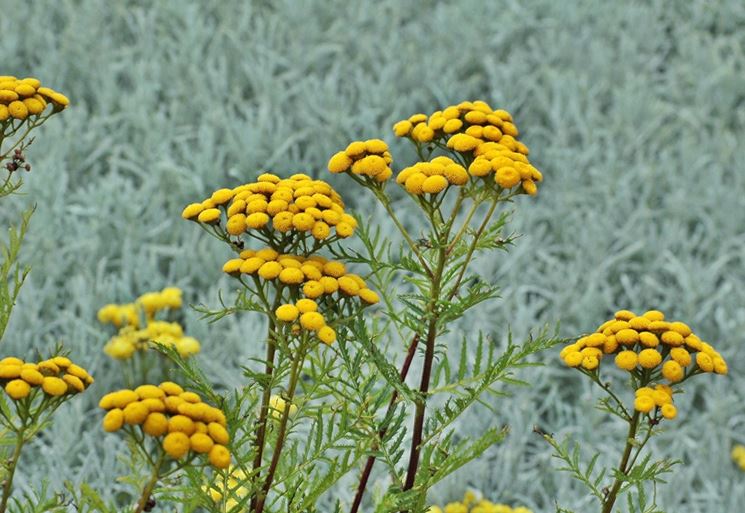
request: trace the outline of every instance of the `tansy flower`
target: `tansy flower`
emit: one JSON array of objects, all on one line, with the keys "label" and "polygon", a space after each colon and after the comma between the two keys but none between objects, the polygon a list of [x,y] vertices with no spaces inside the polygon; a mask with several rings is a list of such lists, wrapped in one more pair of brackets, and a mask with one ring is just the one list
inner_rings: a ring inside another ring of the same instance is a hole
[{"label": "tansy flower", "polygon": [[195,455],[204,454],[215,467],[223,468],[230,462],[230,454],[226,447],[230,440],[226,425],[226,417],[221,410],[203,402],[200,396],[193,392],[184,391],[180,385],[172,382],[164,382],[157,385],[142,385],[133,390],[125,389],[107,394],[100,399],[99,406],[107,412],[103,420],[103,429],[108,432],[116,432],[126,424],[141,430],[143,435],[158,439],[164,451],[173,459],[183,459],[191,450]]},{"label": "tansy flower", "polygon": [[426,513],[533,513],[530,509],[521,506],[513,508],[505,504],[499,503],[495,503],[477,496],[477,494],[471,491],[467,491],[460,502],[451,502],[442,507],[434,505],[429,507]]},{"label": "tansy flower", "polygon": [[667,419],[674,419],[678,414],[672,400],[674,391],[671,386],[687,379],[695,374],[711,372],[724,375],[728,371],[726,361],[713,347],[696,336],[688,325],[679,321],[667,321],[663,312],[651,310],[639,315],[629,310],[620,310],[610,319],[600,325],[594,333],[581,337],[575,342],[563,348],[559,355],[566,365],[570,367],[599,372],[602,355],[614,355],[616,366],[631,373],[639,380],[653,378],[666,380],[670,385],[657,385],[655,389],[644,386],[637,390],[634,407],[637,411]]},{"label": "tansy flower", "polygon": [[386,143],[379,139],[371,139],[366,141],[355,141],[349,144],[346,149],[333,155],[329,161],[327,167],[330,172],[335,174],[339,173],[350,172],[355,175],[372,180],[374,182],[384,182],[390,178],[392,174],[390,166],[392,159]]},{"label": "tansy flower", "polygon": [[[273,231],[293,236],[285,241],[288,247],[295,246],[298,240],[309,238],[319,241],[334,240],[334,235],[340,238],[351,237],[357,224],[353,217],[346,213],[341,196],[327,183],[321,180],[313,180],[305,174],[296,174],[284,180],[275,175],[265,172],[254,182],[241,185],[232,189],[218,189],[205,201],[188,205],[182,213],[182,218],[213,226],[218,230],[224,230],[227,236],[240,237],[245,233],[263,239]],[[387,150],[379,155],[369,152],[380,150],[382,141],[372,140],[352,148],[361,151],[362,158],[356,169],[361,173],[379,178],[389,174]],[[233,273],[238,271],[230,265],[226,265],[225,272]],[[331,159],[336,163],[338,159]]]},{"label": "tansy flower", "polygon": [[[49,104],[53,105],[50,115],[65,109],[69,104],[69,100],[66,96],[47,87],[42,87],[39,80],[31,77],[20,79],[13,76],[0,76],[0,122],[5,121],[10,118],[23,122],[30,118],[34,121],[43,114]],[[8,130],[13,129],[9,125]]]},{"label": "tansy flower", "polygon": [[[282,415],[287,408],[287,402],[280,396],[276,395],[272,395],[269,402],[269,415],[276,420],[280,420]],[[289,417],[293,417],[297,411],[297,406],[294,404],[290,404],[288,413]]]}]

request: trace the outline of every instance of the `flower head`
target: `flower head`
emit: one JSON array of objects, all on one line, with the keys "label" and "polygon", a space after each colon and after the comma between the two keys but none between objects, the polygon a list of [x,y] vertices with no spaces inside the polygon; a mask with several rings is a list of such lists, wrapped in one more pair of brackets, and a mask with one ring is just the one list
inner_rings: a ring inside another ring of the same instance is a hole
[{"label": "flower head", "polygon": [[52,113],[58,112],[65,109],[69,104],[69,100],[66,96],[47,87],[42,87],[39,80],[31,77],[20,79],[13,76],[0,76],[0,123],[10,118],[24,122],[28,118],[36,118],[43,114],[48,105],[52,104]]},{"label": "flower head", "polygon": [[[635,411],[662,416],[666,419],[674,419],[678,414],[672,400],[674,392],[673,386],[697,374],[706,373],[727,374],[727,365],[723,357],[709,344],[700,339],[686,323],[666,321],[663,313],[657,310],[650,310],[639,316],[629,310],[620,310],[609,320],[600,325],[594,333],[582,337],[562,349],[560,356],[567,366],[578,368],[586,372],[597,373],[605,356],[613,356],[615,366],[631,374],[635,382],[643,384],[637,389],[634,404]],[[667,381],[667,385],[653,383]]]},{"label": "flower head", "polygon": [[125,425],[130,425],[141,430],[143,435],[157,440],[167,455],[174,459],[181,459],[188,455],[190,451],[197,455],[201,454],[208,455],[208,459],[213,466],[223,468],[229,464],[230,454],[225,445],[229,443],[230,438],[226,428],[226,418],[222,410],[203,402],[200,396],[193,392],[184,391],[180,385],[170,382],[164,382],[157,385],[142,385],[133,390],[123,389],[107,394],[100,399],[99,406],[107,412],[103,420],[103,429],[108,432],[116,432]]},{"label": "flower head", "polygon": [[93,377],[82,367],[75,364],[67,357],[59,356],[37,362],[28,362],[16,357],[7,357],[0,360],[0,383],[9,397],[16,401],[30,397],[32,401],[37,397],[45,396],[58,398],[82,392],[95,381]]},{"label": "flower head", "polygon": [[[286,247],[296,246],[299,241],[309,238],[325,243],[351,236],[357,226],[357,221],[345,211],[341,196],[327,183],[321,180],[313,180],[306,174],[296,174],[284,180],[274,174],[266,173],[259,176],[255,182],[245,184],[232,189],[220,189],[201,203],[193,203],[187,206],[182,213],[183,218],[214,226],[225,231],[226,236],[240,237],[245,234],[264,240],[281,239]],[[232,269],[227,265],[226,273]]]},{"label": "flower head", "polygon": [[390,166],[392,159],[386,143],[379,139],[371,139],[366,141],[355,141],[349,144],[346,149],[333,155],[329,161],[327,167],[330,172],[335,174],[346,172],[350,172],[363,178],[367,178],[376,182],[384,182],[390,178],[392,174]]}]

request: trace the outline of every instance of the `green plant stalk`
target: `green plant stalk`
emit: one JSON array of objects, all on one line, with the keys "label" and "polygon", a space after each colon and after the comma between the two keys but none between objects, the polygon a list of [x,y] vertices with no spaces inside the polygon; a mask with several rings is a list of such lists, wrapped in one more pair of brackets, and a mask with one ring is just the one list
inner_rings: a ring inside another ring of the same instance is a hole
[{"label": "green plant stalk", "polygon": [[12,484],[16,467],[25,441],[24,434],[26,429],[21,429],[16,432],[16,442],[14,450],[9,462],[8,473],[3,483],[2,499],[0,503],[0,513],[5,513],[7,507],[7,503],[10,497],[12,488]]},{"label": "green plant stalk", "polygon": [[417,244],[411,237],[408,232],[395,214],[387,198],[383,192],[376,189],[372,189],[376,197],[384,207],[398,229],[410,247],[417,257],[420,263],[429,276],[433,277],[432,271],[418,248]]},{"label": "green plant stalk", "polygon": [[437,268],[434,273],[432,284],[430,301],[428,305],[427,312],[430,318],[427,331],[425,353],[422,374],[419,391],[421,395],[416,406],[413,434],[408,467],[404,490],[410,490],[414,485],[420,457],[421,445],[425,416],[427,395],[429,387],[434,356],[437,331],[437,305],[440,299],[442,277],[447,259],[446,249],[443,245],[438,252]]},{"label": "green plant stalk", "polygon": [[142,513],[146,506],[157,482],[160,477],[160,469],[165,455],[165,451],[161,450],[160,454],[153,466],[153,472],[150,479],[143,490],[134,513]]},{"label": "green plant stalk", "polygon": [[[465,275],[465,273],[472,259],[479,240],[483,232],[486,228],[500,200],[499,194],[492,202],[486,215],[483,221],[479,227],[474,237],[474,241],[470,248],[462,265],[461,270],[449,295],[449,299],[452,299],[458,292],[461,283]],[[454,245],[454,243],[447,248],[451,252]]]},{"label": "green plant stalk", "polygon": [[255,513],[262,513],[264,509],[266,499],[271,487],[284,445],[290,411],[296,388],[299,380],[301,368],[306,356],[305,340],[303,340],[299,353],[292,365],[290,379],[288,386],[286,404],[281,418],[275,447],[273,452],[271,461],[264,484],[256,502]]},{"label": "green plant stalk", "polygon": [[[633,448],[636,442],[635,439],[639,423],[640,413],[636,410],[629,423],[629,428],[626,440],[626,445],[620,462],[617,471],[625,476],[628,471],[629,459]],[[601,511],[603,513],[611,513],[619,491],[623,482],[621,478],[617,477],[613,486],[607,496]]]},{"label": "green plant stalk", "polygon": [[[357,513],[361,504],[363,496],[365,491],[376,459],[376,455],[372,455],[367,458],[366,464],[361,475],[356,494],[353,501],[350,513]],[[419,340],[419,335],[414,335],[407,351],[407,355],[399,375],[401,382],[405,380],[408,374],[410,367],[415,355]],[[385,416],[389,415],[395,406],[398,396],[398,391],[394,390],[391,396]],[[387,432],[387,428],[383,427],[378,432],[378,438],[382,440]]]},{"label": "green plant stalk", "polygon": [[[263,453],[265,442],[269,404],[271,396],[271,384],[268,384],[263,390],[261,407],[255,444],[255,454],[253,462],[253,468],[256,473],[255,478],[257,481],[260,477],[260,470],[263,460]],[[273,339],[273,332],[276,326],[270,314],[268,332],[265,374],[269,377],[273,375],[276,346]],[[254,496],[251,501],[253,510],[257,505],[257,497]]]}]

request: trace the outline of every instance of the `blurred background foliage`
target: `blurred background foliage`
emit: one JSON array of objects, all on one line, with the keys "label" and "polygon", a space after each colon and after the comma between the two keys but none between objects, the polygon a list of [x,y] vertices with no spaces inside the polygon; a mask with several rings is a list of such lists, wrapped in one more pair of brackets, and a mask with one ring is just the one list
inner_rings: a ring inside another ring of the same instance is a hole
[{"label": "blurred background foliage", "polygon": [[[413,152],[389,132],[393,121],[466,99],[481,99],[512,112],[545,182],[536,198],[519,198],[509,229],[522,234],[509,254],[499,253],[478,262],[484,278],[502,285],[502,300],[481,307],[461,328],[494,330],[505,338],[509,329],[519,340],[541,324],[559,324],[563,337],[590,330],[617,308],[660,308],[715,343],[731,364],[728,379],[702,378],[679,402],[681,414],[657,444],[661,453],[684,460],[659,493],[659,504],[669,511],[736,511],[745,499],[745,477],[728,462],[731,443],[745,441],[742,335],[745,322],[745,5],[738,0],[674,2],[511,1],[245,2],[59,0],[55,2],[4,2],[0,22],[3,74],[34,76],[72,98],[71,108],[41,129],[27,155],[35,169],[26,177],[25,194],[3,204],[0,225],[17,219],[23,207],[37,203],[23,257],[34,266],[4,340],[3,355],[50,351],[59,340],[98,378],[90,393],[62,408],[56,423],[24,454],[16,483],[22,493],[46,477],[54,490],[66,479],[88,483],[110,497],[122,488],[113,479],[126,471],[116,458],[122,442],[101,432],[97,397],[122,383],[118,368],[101,351],[109,333],[96,322],[95,311],[106,302],[128,302],[144,292],[173,285],[183,287],[187,303],[217,305],[219,289],[229,296],[237,287],[219,272],[226,251],[179,215],[185,203],[202,199],[217,187],[239,185],[263,171],[324,175],[328,157],[352,139],[382,136],[391,144],[397,170],[413,161]],[[560,437],[568,434],[614,459],[607,441],[623,438],[619,427],[592,408],[598,395],[574,373],[564,370],[554,352],[541,356],[545,366],[522,375],[534,385],[493,404],[498,413],[478,408],[457,428],[465,435],[508,422],[513,431],[505,443],[457,474],[432,495],[438,504],[461,497],[464,487],[480,489],[493,499],[553,512],[554,500],[581,511],[589,501],[569,476],[553,473],[549,447],[532,432],[534,424]],[[202,341],[201,366],[223,389],[242,385],[239,365],[258,350],[263,330],[250,316],[233,317],[210,326],[187,308],[183,319],[188,332]],[[329,179],[360,217],[388,227],[385,217],[348,179]],[[352,487],[339,487],[334,495],[351,501]]]}]

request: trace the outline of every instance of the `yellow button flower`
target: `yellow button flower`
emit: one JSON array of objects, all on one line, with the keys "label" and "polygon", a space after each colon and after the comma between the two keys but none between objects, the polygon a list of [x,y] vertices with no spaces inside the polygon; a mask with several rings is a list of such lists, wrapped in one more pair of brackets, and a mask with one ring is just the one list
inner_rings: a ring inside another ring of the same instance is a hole
[{"label": "yellow button flower", "polygon": [[31,391],[31,387],[28,382],[20,379],[15,379],[8,382],[5,387],[6,392],[12,399],[17,400],[27,398]]},{"label": "yellow button flower", "polygon": [[179,459],[188,453],[190,448],[190,441],[189,436],[182,432],[170,432],[164,439],[162,444],[163,448],[168,455],[175,459]]}]

